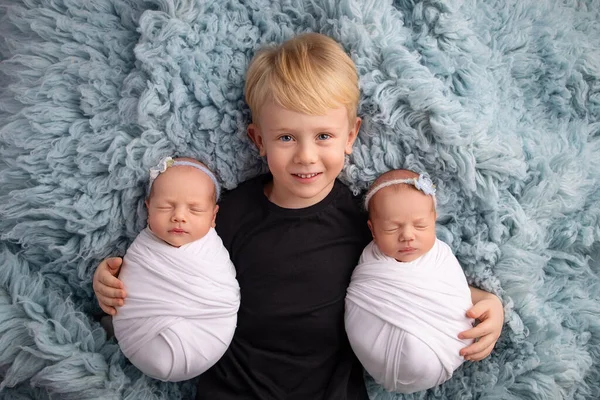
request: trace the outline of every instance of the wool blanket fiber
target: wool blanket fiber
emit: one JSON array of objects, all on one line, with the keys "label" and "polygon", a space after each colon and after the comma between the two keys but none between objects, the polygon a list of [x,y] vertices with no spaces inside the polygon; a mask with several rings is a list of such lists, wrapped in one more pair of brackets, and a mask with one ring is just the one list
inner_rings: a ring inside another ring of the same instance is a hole
[{"label": "wool blanket fiber", "polygon": [[380,173],[396,167],[427,171],[438,186],[438,237],[451,246],[471,283],[502,297],[507,321],[493,354],[482,362],[464,363],[448,382],[430,391],[404,396],[386,392],[366,376],[371,399],[599,399],[600,393],[600,0],[205,0],[0,0],[0,398],[5,399],[170,399],[194,396],[194,382],[164,383],[148,378],[126,361],[113,339],[108,340],[99,322],[91,281],[97,263],[106,256],[121,255],[145,225],[144,197],[149,168],[164,155],[179,154],[204,159],[228,190],[266,169],[244,132],[250,116],[243,99],[244,76],[249,60],[261,45],[282,41],[300,32],[318,31],[339,41],[355,61],[360,77],[361,99],[358,111],[365,123],[341,177],[353,191],[362,192]]}]

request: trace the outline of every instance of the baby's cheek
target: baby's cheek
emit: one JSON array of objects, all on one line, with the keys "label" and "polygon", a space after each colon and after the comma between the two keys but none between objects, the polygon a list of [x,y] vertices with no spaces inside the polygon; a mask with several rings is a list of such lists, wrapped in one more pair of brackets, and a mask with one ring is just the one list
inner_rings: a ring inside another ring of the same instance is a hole
[{"label": "baby's cheek", "polygon": [[156,222],[157,218],[157,216],[155,212],[149,212],[148,215],[147,220],[147,224],[150,229],[150,230],[154,231],[153,227],[158,227],[159,223]]}]

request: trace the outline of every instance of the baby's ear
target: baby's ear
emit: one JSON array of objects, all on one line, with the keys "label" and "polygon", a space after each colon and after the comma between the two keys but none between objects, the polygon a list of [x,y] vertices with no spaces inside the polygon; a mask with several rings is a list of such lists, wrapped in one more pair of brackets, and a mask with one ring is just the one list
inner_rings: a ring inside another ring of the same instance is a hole
[{"label": "baby's ear", "polygon": [[247,132],[248,136],[257,147],[261,156],[265,156],[266,152],[264,148],[264,141],[261,133],[260,130],[256,124],[252,123],[248,125]]},{"label": "baby's ear", "polygon": [[215,205],[213,213],[212,224],[211,222],[211,227],[214,228],[216,227],[216,216],[218,212],[219,208],[219,206],[217,205]]},{"label": "baby's ear", "polygon": [[372,236],[375,241],[374,229],[373,231],[373,226],[370,220],[369,219],[367,223],[372,235]]}]

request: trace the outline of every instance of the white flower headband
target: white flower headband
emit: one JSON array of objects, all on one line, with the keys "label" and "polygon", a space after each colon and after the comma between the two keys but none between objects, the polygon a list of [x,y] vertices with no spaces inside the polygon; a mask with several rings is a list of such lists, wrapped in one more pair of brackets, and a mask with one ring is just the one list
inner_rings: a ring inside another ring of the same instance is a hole
[{"label": "white flower headband", "polygon": [[150,172],[148,194],[150,192],[152,185],[156,179],[160,174],[165,172],[169,167],[178,166],[190,166],[195,168],[205,173],[211,180],[215,186],[216,197],[217,203],[220,197],[220,185],[217,180],[214,174],[207,168],[199,164],[187,161],[176,161],[171,157],[166,157],[161,160],[157,166],[150,168]]},{"label": "white flower headband", "polygon": [[378,191],[386,187],[398,184],[408,184],[412,185],[417,189],[423,192],[423,193],[432,197],[434,203],[434,207],[436,207],[435,187],[429,177],[421,173],[418,178],[400,179],[396,179],[384,182],[370,189],[365,198],[364,206],[367,211],[369,210],[368,206],[371,199]]}]

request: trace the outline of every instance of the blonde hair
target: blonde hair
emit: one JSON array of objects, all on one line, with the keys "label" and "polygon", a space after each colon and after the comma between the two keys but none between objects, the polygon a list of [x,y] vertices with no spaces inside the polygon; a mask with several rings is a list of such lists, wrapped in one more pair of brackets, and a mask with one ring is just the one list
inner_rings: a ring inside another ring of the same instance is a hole
[{"label": "blonde hair", "polygon": [[337,42],[326,36],[316,33],[305,33],[297,36],[277,46],[260,50],[251,61],[246,75],[245,96],[252,113],[253,122],[257,124],[261,109],[267,101],[273,101],[282,108],[309,115],[324,115],[328,110],[344,106],[347,110],[350,123],[353,124],[356,117],[359,98],[358,77],[354,63]]}]

